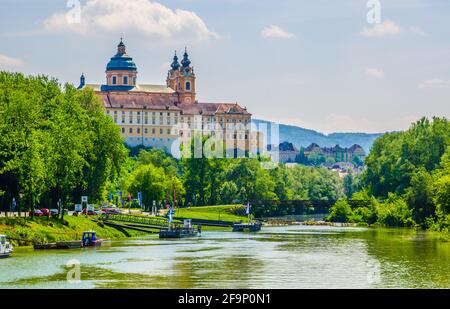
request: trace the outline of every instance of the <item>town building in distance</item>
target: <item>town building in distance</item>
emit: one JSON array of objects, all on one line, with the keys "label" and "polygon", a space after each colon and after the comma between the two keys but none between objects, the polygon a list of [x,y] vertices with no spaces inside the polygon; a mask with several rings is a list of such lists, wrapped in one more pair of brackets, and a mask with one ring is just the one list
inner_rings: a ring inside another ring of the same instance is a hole
[{"label": "town building in distance", "polygon": [[295,148],[293,144],[289,142],[283,142],[278,145],[279,146],[269,145],[267,146],[267,150],[269,155],[272,159],[273,161],[277,161],[283,163],[292,163],[296,162],[296,159],[300,152],[297,148]]},{"label": "town building in distance", "polygon": [[331,147],[320,147],[318,144],[314,143],[305,148],[297,149],[292,143],[285,141],[276,146],[272,145],[267,145],[267,150],[269,155],[273,161],[284,163],[297,163],[309,165],[318,165],[326,163],[331,164],[342,162],[351,163],[358,166],[364,162],[366,154],[363,148],[359,145],[355,144],[348,148],[344,148],[338,145]]},{"label": "town building in distance", "polygon": [[344,148],[338,145],[331,147],[321,147],[313,142],[311,145],[304,149],[304,155],[308,158],[312,156],[312,155],[321,156],[325,158],[332,158],[336,162],[348,162],[359,161],[363,162],[365,160],[366,154],[363,148],[359,145],[355,144],[348,148]]},{"label": "town building in distance", "polygon": [[111,58],[106,67],[106,84],[96,84],[86,83],[86,78],[83,73],[80,79],[79,89],[87,87],[92,88],[101,100],[106,112],[120,128],[126,144],[130,147],[142,146],[163,149],[170,151],[181,143],[191,140],[196,133],[213,137],[218,140],[222,140],[229,156],[230,151],[235,156],[242,156],[252,153],[257,154],[263,152],[263,134],[251,129],[251,112],[237,103],[217,103],[199,102],[197,98],[196,75],[186,49],[180,63],[176,51],[166,78],[166,85],[153,85],[140,83],[138,79],[138,70],[134,61],[126,52],[126,47],[122,40],[117,47],[117,53]]}]

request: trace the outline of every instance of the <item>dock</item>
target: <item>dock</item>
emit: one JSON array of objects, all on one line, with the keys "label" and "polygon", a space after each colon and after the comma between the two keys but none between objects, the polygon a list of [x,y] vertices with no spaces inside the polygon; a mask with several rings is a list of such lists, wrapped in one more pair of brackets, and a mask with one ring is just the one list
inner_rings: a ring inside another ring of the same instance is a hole
[{"label": "dock", "polygon": [[73,249],[82,248],[83,246],[81,241],[76,240],[73,241],[62,241],[54,243],[50,243],[36,244],[33,245],[34,249],[38,250],[53,249]]}]

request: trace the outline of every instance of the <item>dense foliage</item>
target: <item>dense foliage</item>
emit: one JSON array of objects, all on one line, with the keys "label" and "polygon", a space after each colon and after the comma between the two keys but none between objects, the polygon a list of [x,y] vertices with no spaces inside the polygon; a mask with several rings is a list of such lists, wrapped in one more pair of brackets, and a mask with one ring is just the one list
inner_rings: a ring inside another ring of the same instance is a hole
[{"label": "dense foliage", "polygon": [[[376,140],[366,161],[367,170],[363,173],[361,185],[365,188],[365,199],[371,199],[375,198],[371,212],[371,222],[362,216],[353,216],[358,212],[363,212],[367,210],[354,209],[347,216],[347,220],[362,221],[370,223],[376,222],[389,226],[406,226],[419,225],[423,227],[437,226],[441,229],[448,229],[450,209],[450,122],[444,118],[435,118],[431,121],[423,118],[406,131],[386,134]],[[342,218],[334,215],[334,209],[328,220],[336,221]],[[360,199],[362,194],[353,194],[351,200]],[[341,204],[336,204],[336,210],[342,208]]]},{"label": "dense foliage", "polygon": [[57,80],[42,76],[34,77],[26,77],[21,74],[0,72],[0,191],[5,192],[0,198],[2,208],[8,210],[14,197],[18,202],[17,208],[32,209],[39,205],[56,209],[59,199],[62,203],[79,202],[81,195],[87,195],[97,201],[106,198],[108,185],[116,178],[127,155],[119,130],[110,118],[106,116],[100,102],[93,92],[89,90],[78,91],[72,85],[66,85],[62,90]]},{"label": "dense foliage", "polygon": [[140,149],[137,156],[130,158],[130,166],[127,172],[122,176],[123,180],[118,182],[117,190],[123,190],[131,193],[133,197],[137,197],[137,192],[142,192],[144,205],[152,205],[153,199],[159,206],[163,201],[172,204],[175,192],[177,205],[195,205],[199,206],[238,203],[245,203],[249,201],[285,201],[294,199],[304,200],[334,201],[343,196],[342,182],[337,174],[326,169],[302,166],[297,166],[289,168],[281,164],[268,169],[264,163],[267,159],[257,158],[207,158],[203,156],[199,158],[184,158],[180,160],[176,160],[162,150],[148,149]]}]

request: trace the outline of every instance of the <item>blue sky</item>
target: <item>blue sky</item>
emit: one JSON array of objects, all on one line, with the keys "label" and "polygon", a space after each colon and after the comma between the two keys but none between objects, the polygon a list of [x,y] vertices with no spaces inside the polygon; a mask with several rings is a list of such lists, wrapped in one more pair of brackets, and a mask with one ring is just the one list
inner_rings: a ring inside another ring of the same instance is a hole
[{"label": "blue sky", "polygon": [[73,0],[2,0],[0,16],[0,69],[55,76],[63,82],[78,83],[79,75],[84,71],[88,83],[104,82],[105,65],[114,52],[122,34],[129,54],[134,58],[139,70],[138,82],[164,84],[168,65],[176,48],[180,54],[187,45],[197,76],[197,91],[200,102],[238,102],[249,109],[254,117],[297,125],[325,132],[377,132],[406,129],[411,122],[423,116],[450,116],[450,0],[381,0],[381,24],[367,23],[367,0],[335,0],[331,1],[273,0],[88,0],[80,1],[81,15],[73,14],[74,10],[66,6]]}]

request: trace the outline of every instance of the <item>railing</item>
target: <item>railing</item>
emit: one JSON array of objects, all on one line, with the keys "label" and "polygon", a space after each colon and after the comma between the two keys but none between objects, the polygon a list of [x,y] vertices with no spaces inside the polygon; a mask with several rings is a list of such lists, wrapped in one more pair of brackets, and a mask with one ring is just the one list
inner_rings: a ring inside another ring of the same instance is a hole
[{"label": "railing", "polygon": [[[162,217],[157,217],[141,216],[121,214],[102,214],[100,219],[104,221],[116,221],[140,224],[152,227],[161,228],[167,227],[169,223],[167,219]],[[176,220],[171,223],[176,226],[182,223]]]},{"label": "railing", "polygon": [[212,220],[188,218],[178,217],[174,217],[174,219],[182,221],[182,220],[189,219],[192,221],[192,224],[207,226],[227,227],[233,226],[235,222],[228,221]]}]

